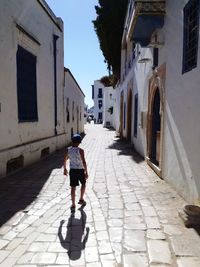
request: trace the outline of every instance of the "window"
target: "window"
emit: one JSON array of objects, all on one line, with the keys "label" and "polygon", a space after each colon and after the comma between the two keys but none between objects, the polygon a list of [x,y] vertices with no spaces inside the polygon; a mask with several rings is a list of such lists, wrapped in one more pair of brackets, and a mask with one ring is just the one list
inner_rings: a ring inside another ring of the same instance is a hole
[{"label": "window", "polygon": [[103,104],[102,100],[98,100],[98,105],[99,109],[101,109]]},{"label": "window", "polygon": [[70,122],[70,118],[69,105],[69,98],[67,98],[66,103],[66,111],[67,119],[66,117],[67,122]]},{"label": "window", "polygon": [[94,99],[94,85],[92,85],[92,99]]},{"label": "window", "polygon": [[191,70],[197,66],[198,43],[199,25],[199,0],[190,0],[184,8],[184,19],[183,48],[183,64],[182,71],[183,73],[187,72]]},{"label": "window", "polygon": [[155,69],[158,65],[158,52],[159,52],[158,48],[153,48],[153,68]]},{"label": "window", "polygon": [[79,120],[79,108],[80,107],[76,106],[76,118],[78,122]]},{"label": "window", "polygon": [[102,88],[99,88],[98,91],[98,98],[103,98],[102,92]]},{"label": "window", "polygon": [[73,100],[72,107],[72,119],[74,122],[74,116],[75,108],[75,104]]},{"label": "window", "polygon": [[35,56],[20,46],[18,46],[17,55],[16,54],[17,68],[17,92],[18,110],[18,114],[19,122],[26,122],[37,121],[38,119],[37,101],[36,72],[36,56]]},{"label": "window", "polygon": [[137,137],[137,131],[138,117],[138,94],[136,94],[134,100],[134,136]]},{"label": "window", "polygon": [[98,115],[98,123],[102,123],[102,119],[103,117],[102,112],[99,112]]}]

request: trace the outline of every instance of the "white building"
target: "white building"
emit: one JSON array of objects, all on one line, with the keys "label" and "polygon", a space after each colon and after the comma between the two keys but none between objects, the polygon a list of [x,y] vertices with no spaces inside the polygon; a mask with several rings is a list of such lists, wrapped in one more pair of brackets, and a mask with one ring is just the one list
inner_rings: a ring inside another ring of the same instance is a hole
[{"label": "white building", "polygon": [[78,133],[80,134],[84,132],[84,128],[85,120],[84,116],[85,112],[85,107],[84,98],[85,96],[79,85],[69,69],[65,68],[65,82],[64,91],[66,112],[65,115],[65,120],[66,124],[65,125],[66,129],[65,129],[67,136],[67,141],[70,142],[72,134]]},{"label": "white building", "polygon": [[[0,163],[0,176],[4,176],[45,156],[66,145],[69,140],[69,132],[72,130],[82,132],[83,128],[82,122],[78,121],[77,114],[82,121],[83,111],[83,97],[81,92],[80,103],[76,102],[74,109],[75,122],[68,128],[65,111],[66,109],[64,91],[63,24],[61,19],[56,17],[48,6],[44,0],[10,0],[8,1],[0,1],[0,24],[1,22],[0,33],[1,42],[0,49],[0,62],[1,66],[0,77]],[[78,95],[76,87],[69,88],[71,96],[77,99]]]},{"label": "white building", "polygon": [[127,15],[125,29],[122,42],[121,82],[117,90],[117,103],[119,103],[119,125],[121,136],[125,137],[131,141],[138,152],[145,157],[149,165],[155,170],[158,175],[172,184],[181,195],[191,202],[200,202],[200,185],[199,162],[200,147],[199,143],[200,123],[200,109],[199,102],[200,98],[199,85],[200,57],[199,44],[199,1],[193,0],[175,1],[171,0],[165,1],[136,1],[130,0]]},{"label": "white building", "polygon": [[103,94],[104,86],[99,80],[95,80],[97,81],[94,81],[94,85],[92,85],[92,98],[94,102],[94,119],[96,123],[102,123],[103,121]]},{"label": "white building", "polygon": [[114,127],[115,122],[114,121],[114,108],[116,100],[115,91],[112,86],[108,87],[104,86],[99,80],[96,80],[92,86],[92,98],[94,102],[94,110],[93,108],[94,119],[96,123],[103,123],[104,128],[105,127]]},{"label": "white building", "polygon": [[116,91],[111,86],[109,87],[104,87],[103,92],[103,126],[106,127],[114,127],[114,115],[115,101],[116,101],[115,97],[115,93]]}]

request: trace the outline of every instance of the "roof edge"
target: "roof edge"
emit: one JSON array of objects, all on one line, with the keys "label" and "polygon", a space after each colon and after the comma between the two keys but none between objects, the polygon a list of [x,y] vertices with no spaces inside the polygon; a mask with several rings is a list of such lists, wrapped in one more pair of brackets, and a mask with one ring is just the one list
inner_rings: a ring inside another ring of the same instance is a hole
[{"label": "roof edge", "polygon": [[61,18],[57,17],[49,6],[46,2],[45,0],[38,0],[36,1],[40,4],[43,9],[54,23],[58,28],[62,33],[63,31],[63,22]]},{"label": "roof edge", "polygon": [[73,79],[76,84],[83,95],[85,98],[85,95],[80,87],[78,83],[71,72],[69,68],[64,67],[64,72],[68,72]]}]

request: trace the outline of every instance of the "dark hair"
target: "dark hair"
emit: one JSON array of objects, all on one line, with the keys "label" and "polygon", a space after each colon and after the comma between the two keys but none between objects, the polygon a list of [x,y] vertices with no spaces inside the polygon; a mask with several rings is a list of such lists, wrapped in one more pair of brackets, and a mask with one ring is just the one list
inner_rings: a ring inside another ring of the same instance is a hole
[{"label": "dark hair", "polygon": [[73,143],[81,143],[82,139],[82,137],[78,134],[74,134],[71,140],[72,140]]}]

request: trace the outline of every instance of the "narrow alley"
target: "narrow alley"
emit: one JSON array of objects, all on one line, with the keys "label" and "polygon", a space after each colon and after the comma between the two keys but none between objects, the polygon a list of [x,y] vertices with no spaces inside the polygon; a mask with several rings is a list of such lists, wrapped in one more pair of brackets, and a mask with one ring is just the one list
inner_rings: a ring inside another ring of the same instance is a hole
[{"label": "narrow alley", "polygon": [[[69,212],[71,207],[69,180],[63,174],[63,160],[64,150],[59,151],[45,159],[15,174],[0,180],[0,267],[48,266],[111,267],[191,267],[200,267],[200,237],[194,229],[187,229],[179,215],[179,213],[187,203],[164,181],[159,178],[148,166],[142,158],[137,155],[129,145],[119,140],[115,135],[115,131],[104,128],[100,125],[86,124],[86,134],[81,145],[84,149],[89,173],[86,192],[86,206],[79,208],[77,203],[76,211],[74,215]],[[77,191],[76,199],[80,198]]]}]

